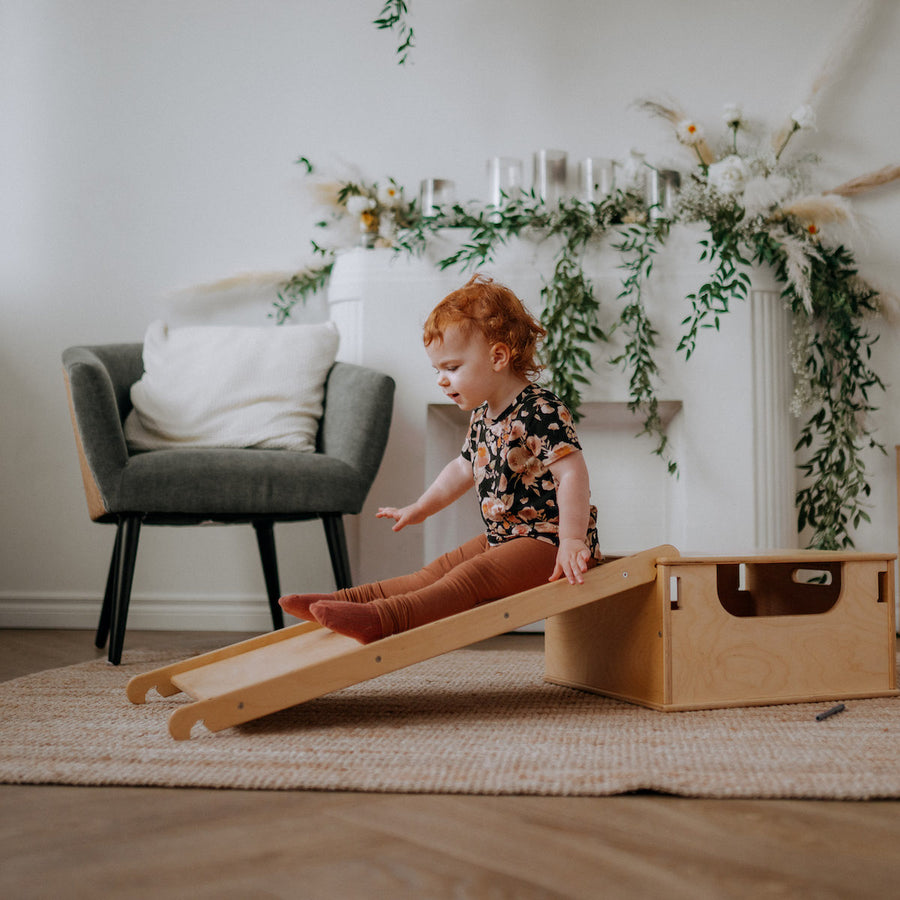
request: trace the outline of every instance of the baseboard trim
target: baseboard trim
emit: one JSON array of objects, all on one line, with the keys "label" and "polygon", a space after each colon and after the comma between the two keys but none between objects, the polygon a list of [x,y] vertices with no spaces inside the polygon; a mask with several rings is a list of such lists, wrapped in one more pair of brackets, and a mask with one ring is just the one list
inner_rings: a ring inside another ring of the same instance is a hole
[{"label": "baseboard trim", "polygon": [[[273,626],[265,596],[241,595],[188,595],[144,596],[135,594],[129,604],[128,629],[191,631],[268,631]],[[0,592],[0,627],[27,629],[94,629],[97,625],[101,603],[97,595],[81,595],[44,593],[38,594]]]},{"label": "baseboard trim", "polygon": [[[260,595],[167,595],[162,597],[134,594],[129,605],[128,628],[137,630],[266,632],[272,629],[272,623],[266,598]],[[59,629],[92,630],[96,627],[102,601],[94,594],[74,595],[70,593],[22,593],[0,592],[0,628],[15,629]],[[516,630],[522,632],[544,632],[544,620]],[[285,616],[287,624],[296,622],[291,616]]]}]

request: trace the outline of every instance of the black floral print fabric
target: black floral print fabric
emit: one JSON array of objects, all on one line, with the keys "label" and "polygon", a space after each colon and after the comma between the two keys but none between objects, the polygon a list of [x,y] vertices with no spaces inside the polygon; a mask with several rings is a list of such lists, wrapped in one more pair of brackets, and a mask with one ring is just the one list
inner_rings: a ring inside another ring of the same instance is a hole
[{"label": "black floral print fabric", "polygon": [[[558,545],[559,522],[555,482],[549,466],[567,455],[581,449],[570,411],[553,393],[535,384],[529,384],[496,420],[488,419],[486,405],[473,411],[462,455],[472,465],[476,488],[489,542],[494,544],[518,537],[530,537]],[[601,559],[596,530],[596,509],[592,506],[586,542],[594,558]]]}]

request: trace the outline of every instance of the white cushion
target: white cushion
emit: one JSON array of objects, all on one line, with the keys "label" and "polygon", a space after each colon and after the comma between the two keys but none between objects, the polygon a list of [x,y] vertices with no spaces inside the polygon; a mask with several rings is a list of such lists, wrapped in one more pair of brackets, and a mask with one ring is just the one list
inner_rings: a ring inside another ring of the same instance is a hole
[{"label": "white cushion", "polygon": [[217,326],[169,327],[159,320],[148,327],[143,346],[144,376],[130,388],[133,409],[125,421],[125,438],[134,449],[159,449],[177,447],[245,447],[278,448],[314,452],[318,423],[322,413],[325,380],[337,352],[339,337],[334,323],[261,327]]}]

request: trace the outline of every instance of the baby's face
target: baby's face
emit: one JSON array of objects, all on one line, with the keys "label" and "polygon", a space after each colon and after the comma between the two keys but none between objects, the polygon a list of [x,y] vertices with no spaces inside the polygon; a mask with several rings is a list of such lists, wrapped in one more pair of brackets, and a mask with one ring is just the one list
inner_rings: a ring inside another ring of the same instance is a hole
[{"label": "baby's face", "polygon": [[437,382],[443,393],[462,410],[472,410],[483,404],[490,398],[498,371],[492,357],[492,349],[484,336],[478,330],[464,330],[457,326],[450,326],[444,333],[443,340],[434,341],[425,349],[437,374]]}]

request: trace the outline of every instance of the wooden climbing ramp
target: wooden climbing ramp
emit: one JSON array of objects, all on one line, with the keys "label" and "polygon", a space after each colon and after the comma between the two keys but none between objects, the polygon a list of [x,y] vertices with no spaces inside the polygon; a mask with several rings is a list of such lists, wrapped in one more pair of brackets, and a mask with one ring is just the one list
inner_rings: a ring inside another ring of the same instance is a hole
[{"label": "wooden climbing ramp", "polygon": [[139,675],[129,681],[126,694],[133,703],[142,704],[152,688],[165,698],[183,692],[195,700],[176,709],[169,719],[169,733],[177,740],[189,739],[194,726],[201,721],[209,731],[216,732],[301,703],[567,611],[656,581],[656,558],[678,556],[676,548],[666,545],[630,556],[613,559],[587,572],[583,584],[573,585],[564,580],[541,586],[366,645],[310,622],[282,629]]}]

